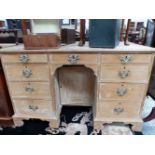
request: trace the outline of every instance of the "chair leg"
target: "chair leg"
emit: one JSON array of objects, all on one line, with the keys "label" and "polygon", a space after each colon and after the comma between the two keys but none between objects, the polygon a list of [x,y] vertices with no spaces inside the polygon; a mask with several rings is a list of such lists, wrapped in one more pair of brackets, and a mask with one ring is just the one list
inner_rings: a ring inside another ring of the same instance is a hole
[{"label": "chair leg", "polygon": [[128,41],[128,37],[130,28],[131,19],[128,19],[128,22],[126,32],[124,43],[124,45],[129,45]]},{"label": "chair leg", "polygon": [[19,42],[18,41],[18,32],[16,30],[14,33],[15,37],[15,42],[17,46]]}]

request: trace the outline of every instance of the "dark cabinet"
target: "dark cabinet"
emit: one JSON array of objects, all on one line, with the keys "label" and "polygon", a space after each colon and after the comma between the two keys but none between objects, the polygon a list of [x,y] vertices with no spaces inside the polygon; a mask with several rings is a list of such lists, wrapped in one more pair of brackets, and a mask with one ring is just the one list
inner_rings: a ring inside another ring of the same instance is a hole
[{"label": "dark cabinet", "polygon": [[13,116],[13,110],[10,98],[8,91],[8,90],[4,74],[3,69],[1,63],[0,64],[0,126],[9,126],[13,125],[12,114]]},{"label": "dark cabinet", "polygon": [[75,35],[76,37],[75,30],[73,29],[62,29],[61,32],[61,42],[66,44],[70,44],[75,43],[76,39]]},{"label": "dark cabinet", "polygon": [[90,19],[89,24],[89,46],[93,48],[112,48],[116,47],[119,43],[120,38],[120,34],[121,20],[117,19]]},{"label": "dark cabinet", "polygon": [[151,75],[150,82],[149,83],[148,94],[152,96],[150,97],[153,97],[155,100],[155,61],[154,61]]}]

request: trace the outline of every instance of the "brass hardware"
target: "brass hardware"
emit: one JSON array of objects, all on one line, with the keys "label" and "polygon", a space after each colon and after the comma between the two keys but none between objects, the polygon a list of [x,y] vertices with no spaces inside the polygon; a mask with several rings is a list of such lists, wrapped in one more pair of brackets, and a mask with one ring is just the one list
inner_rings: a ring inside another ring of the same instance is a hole
[{"label": "brass hardware", "polygon": [[34,92],[34,88],[30,85],[30,83],[26,86],[25,91],[30,93]]},{"label": "brass hardware", "polygon": [[131,71],[125,69],[125,68],[121,70],[118,72],[118,75],[122,78],[128,77],[129,76],[129,72]]},{"label": "brass hardware", "polygon": [[122,86],[118,88],[117,89],[117,95],[122,96],[124,96],[127,92],[127,88],[123,86]]},{"label": "brass hardware", "polygon": [[19,59],[20,61],[25,63],[29,61],[30,59],[30,58],[27,54],[23,54],[19,56]]},{"label": "brass hardware", "polygon": [[122,113],[124,110],[124,108],[118,107],[119,108],[114,108],[114,110],[112,110],[118,114]]},{"label": "brass hardware", "polygon": [[25,67],[22,72],[23,76],[27,78],[29,78],[32,74],[32,70],[29,68]]},{"label": "brass hardware", "polygon": [[29,104],[29,109],[33,111],[35,111],[39,109],[38,106],[30,105]]},{"label": "brass hardware", "polygon": [[72,64],[76,63],[79,59],[80,61],[80,56],[78,55],[69,55],[67,58],[68,61]]},{"label": "brass hardware", "polygon": [[124,64],[128,63],[134,58],[130,55],[125,55],[120,57],[120,61]]}]

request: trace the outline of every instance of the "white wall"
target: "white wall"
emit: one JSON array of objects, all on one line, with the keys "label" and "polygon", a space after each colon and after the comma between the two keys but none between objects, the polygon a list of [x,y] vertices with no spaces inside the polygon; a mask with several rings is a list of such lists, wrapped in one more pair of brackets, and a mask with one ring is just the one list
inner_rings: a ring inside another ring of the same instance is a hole
[{"label": "white wall", "polygon": [[60,31],[59,19],[33,19],[32,22],[32,33],[36,34],[37,33],[58,33],[59,35]]},{"label": "white wall", "polygon": [[2,28],[6,29],[8,28],[8,27],[6,19],[0,19],[0,21],[4,21],[5,23],[5,27]]}]

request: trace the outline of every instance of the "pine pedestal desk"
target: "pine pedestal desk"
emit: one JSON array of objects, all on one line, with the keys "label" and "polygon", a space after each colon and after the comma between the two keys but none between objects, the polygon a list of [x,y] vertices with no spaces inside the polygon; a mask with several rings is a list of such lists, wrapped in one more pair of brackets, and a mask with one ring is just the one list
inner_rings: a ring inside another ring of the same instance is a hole
[{"label": "pine pedestal desk", "polygon": [[55,128],[59,127],[61,110],[64,105],[74,106],[91,106],[93,111],[93,118],[94,128],[98,129],[102,127],[107,123],[120,122],[127,124],[131,124],[134,131],[140,131],[143,122],[141,116],[141,114],[143,107],[144,98],[147,92],[154,56],[155,49],[134,44],[130,44],[129,46],[124,46],[121,42],[120,45],[113,49],[89,48],[87,44],[83,47],[79,47],[78,44],[74,44],[61,47],[57,49],[28,50],[24,50],[23,44],[21,45],[0,49],[1,60],[3,67],[14,111],[13,120],[16,126],[20,126],[23,125],[23,120],[34,119],[38,119],[48,121],[50,127]]}]

